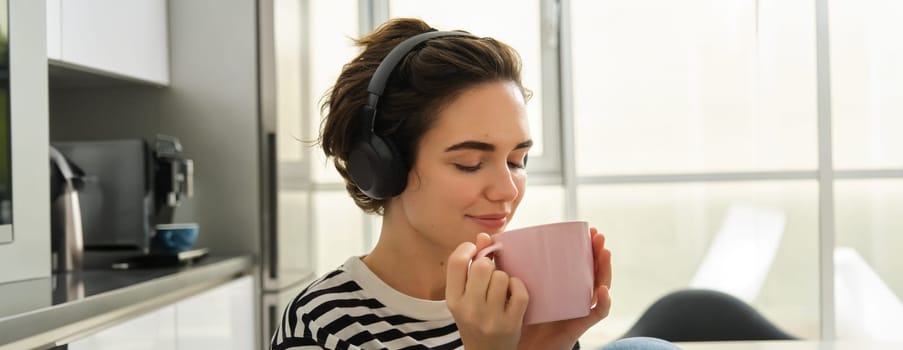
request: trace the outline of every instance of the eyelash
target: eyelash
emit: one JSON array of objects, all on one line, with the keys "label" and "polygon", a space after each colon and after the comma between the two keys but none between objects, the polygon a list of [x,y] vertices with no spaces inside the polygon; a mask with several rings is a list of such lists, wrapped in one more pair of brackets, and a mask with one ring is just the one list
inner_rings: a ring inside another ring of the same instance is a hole
[{"label": "eyelash", "polygon": [[[477,165],[473,166],[467,166],[459,164],[455,164],[455,167],[462,171],[467,172],[475,172],[479,170],[482,166],[482,163],[478,163]],[[512,168],[519,169],[524,169],[526,168],[525,164],[516,164],[512,162],[508,162],[508,166]]]},{"label": "eyelash", "polygon": [[457,169],[466,172],[474,172],[480,169],[482,163],[480,163],[475,166],[467,166],[459,164],[454,164]]}]

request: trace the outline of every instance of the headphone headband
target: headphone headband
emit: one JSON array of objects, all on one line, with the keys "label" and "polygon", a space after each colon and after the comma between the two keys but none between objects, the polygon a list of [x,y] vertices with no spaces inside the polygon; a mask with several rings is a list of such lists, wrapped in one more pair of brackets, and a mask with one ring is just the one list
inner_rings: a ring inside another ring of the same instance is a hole
[{"label": "headphone headband", "polygon": [[435,38],[449,36],[468,36],[473,37],[473,35],[464,32],[448,31],[430,31],[413,36],[406,39],[396,46],[380,63],[370,80],[367,90],[369,94],[367,105],[376,110],[379,99],[383,94],[388,80],[398,63],[412,50],[422,43]]}]

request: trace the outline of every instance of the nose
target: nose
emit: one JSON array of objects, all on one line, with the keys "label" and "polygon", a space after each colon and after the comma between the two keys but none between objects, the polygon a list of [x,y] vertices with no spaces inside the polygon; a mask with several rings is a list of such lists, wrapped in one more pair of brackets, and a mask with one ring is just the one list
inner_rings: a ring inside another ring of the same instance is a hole
[{"label": "nose", "polygon": [[513,173],[506,163],[505,166],[501,167],[501,170],[492,172],[492,177],[486,190],[486,196],[490,201],[497,202],[512,202],[519,194],[519,188],[518,184],[520,180],[515,173]]}]

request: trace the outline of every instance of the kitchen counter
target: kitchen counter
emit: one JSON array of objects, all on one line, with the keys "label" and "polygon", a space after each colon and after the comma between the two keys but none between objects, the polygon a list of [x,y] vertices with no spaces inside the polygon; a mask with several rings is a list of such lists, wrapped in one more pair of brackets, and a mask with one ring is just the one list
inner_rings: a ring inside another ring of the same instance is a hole
[{"label": "kitchen counter", "polygon": [[52,277],[0,284],[0,349],[46,347],[65,344],[72,340],[212,288],[244,275],[251,274],[254,263],[251,256],[209,256],[197,263],[183,267],[130,270],[85,270],[78,273],[56,274]]}]

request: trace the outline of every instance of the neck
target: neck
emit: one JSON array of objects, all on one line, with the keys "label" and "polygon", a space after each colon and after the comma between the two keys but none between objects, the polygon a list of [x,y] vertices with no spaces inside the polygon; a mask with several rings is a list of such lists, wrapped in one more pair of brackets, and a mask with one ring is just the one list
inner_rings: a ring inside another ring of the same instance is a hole
[{"label": "neck", "polygon": [[451,251],[429,240],[423,235],[418,232],[402,217],[393,214],[387,210],[385,214],[379,240],[371,253],[361,260],[384,282],[401,293],[417,298],[431,300],[444,300],[445,292],[446,260]]}]

